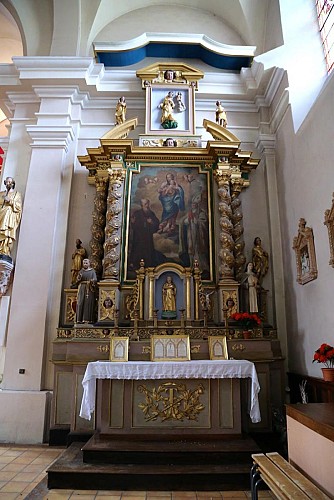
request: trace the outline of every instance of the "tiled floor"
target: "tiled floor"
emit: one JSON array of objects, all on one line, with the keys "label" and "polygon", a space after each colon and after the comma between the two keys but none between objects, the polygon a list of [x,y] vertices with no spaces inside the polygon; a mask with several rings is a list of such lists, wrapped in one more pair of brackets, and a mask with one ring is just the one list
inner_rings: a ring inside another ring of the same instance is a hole
[{"label": "tiled floor", "polygon": [[[27,447],[11,445],[0,445],[0,500],[26,499],[29,495],[29,500],[57,500],[74,499],[82,496],[84,500],[98,499],[105,500],[179,500],[251,499],[250,492],[220,492],[216,491],[212,492],[155,492],[151,491],[143,492],[137,491],[133,492],[84,490],[49,490],[37,487],[46,476],[46,470],[49,466],[62,452],[64,448],[50,448],[46,446],[31,446]],[[264,499],[277,498],[267,491],[259,492],[259,498]]]}]

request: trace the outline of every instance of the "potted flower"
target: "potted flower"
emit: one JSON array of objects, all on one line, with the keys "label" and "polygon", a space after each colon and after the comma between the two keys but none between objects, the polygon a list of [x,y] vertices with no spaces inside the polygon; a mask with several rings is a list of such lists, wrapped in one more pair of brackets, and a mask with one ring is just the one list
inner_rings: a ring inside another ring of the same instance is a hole
[{"label": "potted flower", "polygon": [[324,343],[315,351],[314,355],[313,362],[321,363],[325,365],[325,368],[322,368],[323,377],[325,381],[334,381],[334,347],[328,344]]},{"label": "potted flower", "polygon": [[261,326],[261,320],[257,314],[256,313],[240,312],[236,312],[236,313],[231,314],[230,319],[234,320],[243,330],[243,334],[244,338],[251,338],[251,330],[257,326]]}]

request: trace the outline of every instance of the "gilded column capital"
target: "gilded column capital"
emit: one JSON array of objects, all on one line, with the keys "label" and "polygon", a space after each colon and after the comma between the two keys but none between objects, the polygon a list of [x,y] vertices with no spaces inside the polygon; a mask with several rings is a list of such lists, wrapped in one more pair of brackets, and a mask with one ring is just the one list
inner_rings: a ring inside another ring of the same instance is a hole
[{"label": "gilded column capital", "polygon": [[98,175],[96,175],[95,178],[95,186],[97,191],[105,190],[108,184],[108,178],[106,177],[102,177]]},{"label": "gilded column capital", "polygon": [[110,182],[118,182],[116,181],[123,183],[125,179],[126,175],[126,170],[122,168],[119,168],[115,169],[109,168],[108,171]]},{"label": "gilded column capital", "polygon": [[213,173],[215,179],[219,187],[230,183],[231,178],[232,174],[232,169],[230,164],[226,163],[219,162],[216,169]]},{"label": "gilded column capital", "polygon": [[245,179],[244,180],[241,176],[241,174],[239,178],[233,178],[232,176],[231,183],[231,191],[232,197],[238,196],[241,192],[243,188],[247,186]]}]

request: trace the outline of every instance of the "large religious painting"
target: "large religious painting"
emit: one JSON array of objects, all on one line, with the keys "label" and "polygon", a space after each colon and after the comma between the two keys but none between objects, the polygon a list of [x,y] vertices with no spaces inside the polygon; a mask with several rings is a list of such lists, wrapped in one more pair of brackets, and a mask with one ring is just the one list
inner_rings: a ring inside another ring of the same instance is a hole
[{"label": "large religious painting", "polygon": [[192,166],[148,166],[140,166],[137,171],[129,171],[129,190],[127,215],[125,276],[126,280],[132,280],[136,278],[136,271],[140,266],[140,260],[144,260],[145,267],[154,267],[163,263],[176,263],[185,267],[192,267],[197,260],[202,273],[202,280],[212,280],[212,244],[211,215],[211,186],[209,172]]}]

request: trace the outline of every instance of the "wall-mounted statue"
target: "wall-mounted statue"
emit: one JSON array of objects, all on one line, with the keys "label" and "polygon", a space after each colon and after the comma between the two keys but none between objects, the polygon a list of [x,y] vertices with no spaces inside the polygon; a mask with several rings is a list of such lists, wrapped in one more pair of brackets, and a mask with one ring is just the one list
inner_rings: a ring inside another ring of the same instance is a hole
[{"label": "wall-mounted statue", "polygon": [[227,115],[225,109],[220,101],[216,101],[216,122],[217,124],[226,128],[227,126]]},{"label": "wall-mounted statue", "polygon": [[16,236],[16,231],[20,223],[22,211],[22,200],[21,195],[15,188],[15,180],[11,177],[7,177],[4,182],[6,189],[0,193],[0,254],[10,256],[12,246]]},{"label": "wall-mounted statue", "polygon": [[126,118],[126,110],[127,106],[126,103],[125,98],[123,95],[119,100],[116,106],[115,117],[116,124],[121,124],[125,122]]},{"label": "wall-mounted statue", "polygon": [[261,239],[257,236],[254,240],[254,246],[252,250],[252,257],[253,269],[259,281],[260,286],[262,286],[263,279],[268,272],[269,264],[269,259],[268,254],[262,247]]},{"label": "wall-mounted statue", "polygon": [[94,323],[95,319],[96,299],[97,281],[97,277],[94,269],[91,267],[90,260],[86,258],[83,261],[83,267],[79,272],[77,278],[78,289],[77,298],[76,319],[76,323]]},{"label": "wall-mounted statue", "polygon": [[82,242],[79,238],[76,241],[76,248],[73,254],[72,253],[71,281],[71,285],[72,287],[76,287],[78,274],[81,269],[82,269],[83,261],[88,255],[86,249],[82,246]]}]

